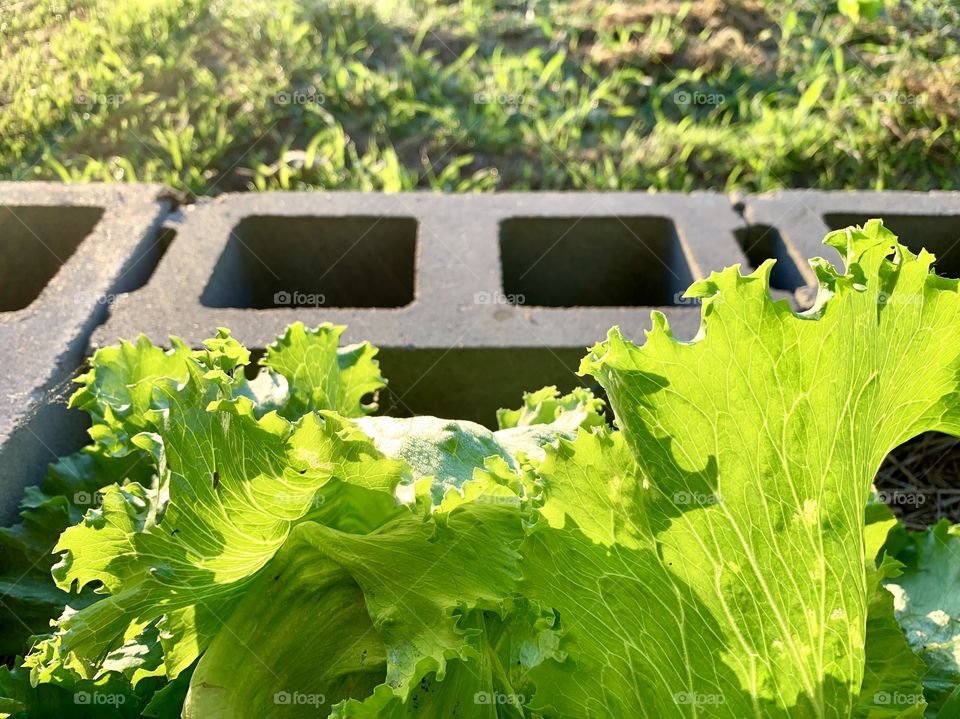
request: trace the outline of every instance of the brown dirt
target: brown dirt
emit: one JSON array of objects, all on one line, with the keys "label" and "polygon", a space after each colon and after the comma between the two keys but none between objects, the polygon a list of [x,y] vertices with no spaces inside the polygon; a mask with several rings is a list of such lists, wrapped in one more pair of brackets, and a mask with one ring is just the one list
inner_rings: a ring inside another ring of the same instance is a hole
[{"label": "brown dirt", "polygon": [[[702,68],[706,72],[711,72],[725,64],[739,65],[763,72],[772,71],[776,66],[777,50],[775,36],[778,26],[759,0],[704,0],[693,4],[680,22],[684,38],[676,45],[671,42],[652,43],[645,31],[634,33],[623,46],[615,50],[594,45],[583,46],[582,52],[591,61],[603,65],[615,66],[643,64],[645,60],[671,65]],[[659,17],[678,17],[684,3],[676,0],[657,0],[653,2],[617,2],[605,5],[595,21],[597,27],[605,30],[634,26],[645,30]]]}]

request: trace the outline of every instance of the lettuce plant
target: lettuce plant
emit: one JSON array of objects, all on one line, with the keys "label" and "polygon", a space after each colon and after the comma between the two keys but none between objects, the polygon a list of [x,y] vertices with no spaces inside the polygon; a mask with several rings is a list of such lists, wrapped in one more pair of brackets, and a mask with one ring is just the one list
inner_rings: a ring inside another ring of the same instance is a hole
[{"label": "lettuce plant", "polygon": [[25,496],[22,523],[0,535],[9,552],[0,574],[7,608],[28,619],[8,637],[30,645],[25,656],[0,675],[0,716],[83,716],[224,717],[501,717],[541,719],[612,717],[945,717],[958,708],[957,532],[943,525],[923,535],[907,534],[871,496],[872,479],[888,451],[925,430],[960,434],[960,296],[957,282],[934,274],[930,253],[911,254],[878,220],[826,237],[845,259],[844,270],[813,260],[821,284],[815,305],[800,314],[769,296],[770,262],[746,277],[734,266],[693,285],[687,295],[702,299],[702,329],[692,341],[678,341],[659,312],[641,347],[614,330],[584,358],[580,373],[594,377],[606,392],[616,422],[607,424],[601,402],[583,388],[563,396],[552,387],[526,395],[522,408],[499,412],[496,432],[464,420],[376,417],[374,395],[385,384],[369,344],[339,347],[340,327],[292,325],[265,353],[256,379],[246,379],[250,354],[223,329],[198,352],[174,339],[166,351],[144,339],[97,351],[71,403],[92,416],[91,446],[53,466],[45,484]]}]

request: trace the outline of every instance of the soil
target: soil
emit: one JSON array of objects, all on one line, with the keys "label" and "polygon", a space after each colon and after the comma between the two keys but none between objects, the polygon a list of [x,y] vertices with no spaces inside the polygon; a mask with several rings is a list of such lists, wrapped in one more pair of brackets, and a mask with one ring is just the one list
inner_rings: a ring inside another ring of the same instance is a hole
[{"label": "soil", "polygon": [[603,29],[642,28],[647,31],[653,22],[662,17],[683,18],[677,22],[684,29],[685,41],[678,47],[665,40],[654,46],[646,32],[632,33],[628,40],[615,50],[597,45],[587,45],[582,50],[592,61],[613,66],[638,64],[643,66],[644,60],[675,66],[700,68],[709,74],[726,63],[749,68],[754,72],[773,72],[777,57],[776,35],[779,26],[759,0],[705,0],[693,3],[685,15],[680,14],[685,3],[675,0],[658,0],[644,3],[620,2],[605,5],[597,26]]}]

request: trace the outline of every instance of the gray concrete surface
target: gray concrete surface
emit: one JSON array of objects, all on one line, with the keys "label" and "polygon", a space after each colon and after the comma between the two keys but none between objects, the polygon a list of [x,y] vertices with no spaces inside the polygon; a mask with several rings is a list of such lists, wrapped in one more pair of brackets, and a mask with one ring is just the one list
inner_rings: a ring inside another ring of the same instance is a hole
[{"label": "gray concrete surface", "polygon": [[87,353],[89,336],[122,292],[134,290],[146,282],[158,258],[158,230],[170,207],[158,186],[87,185],[81,186],[53,183],[0,183],[0,520],[11,520],[24,486],[40,481],[48,464],[60,454],[74,450],[84,442],[84,423],[78,412],[66,412],[65,403],[73,389],[71,380]]}]

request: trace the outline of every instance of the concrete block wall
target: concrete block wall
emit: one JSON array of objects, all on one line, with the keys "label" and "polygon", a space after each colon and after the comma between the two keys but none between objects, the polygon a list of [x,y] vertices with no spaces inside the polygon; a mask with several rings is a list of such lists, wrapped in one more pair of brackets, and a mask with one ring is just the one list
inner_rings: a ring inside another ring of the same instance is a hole
[{"label": "concrete block wall", "polygon": [[[942,273],[960,276],[960,193],[787,192],[731,197],[716,193],[509,193],[494,195],[319,193],[234,194],[174,209],[159,188],[138,186],[73,186],[25,183],[0,185],[0,338],[5,360],[0,393],[0,514],[9,515],[23,485],[39,480],[51,456],[80,447],[78,419],[63,419],[64,388],[91,349],[142,333],[161,344],[174,334],[195,345],[224,325],[256,353],[292,322],[348,324],[347,341],[369,340],[381,348],[379,359],[391,386],[380,398],[381,411],[396,415],[433,414],[492,423],[497,407],[518,405],[522,392],[555,383],[563,389],[588,381],[573,374],[585,350],[615,324],[640,341],[653,307],[666,312],[678,337],[691,338],[699,325],[699,307],[681,296],[691,281],[733,263],[751,269],[770,256],[779,260],[773,276],[774,294],[804,305],[815,281],[805,259],[817,255],[840,261],[821,241],[828,230],[880,216],[914,248],[924,245],[936,253]],[[48,259],[45,243],[58,252]]]},{"label": "concrete block wall", "polygon": [[[748,227],[747,233],[756,253],[777,258],[778,262],[772,281],[798,285],[798,299],[801,304],[809,302],[811,288],[816,286],[816,279],[806,262],[807,258],[821,256],[836,264],[842,264],[838,252],[820,242],[828,232],[852,225],[861,225],[871,218],[880,218],[913,252],[925,248],[937,257],[936,269],[941,275],[960,278],[960,192],[873,192],[865,191],[843,192],[808,190],[786,190],[759,195],[733,198]],[[794,267],[800,275],[792,275]]]},{"label": "concrete block wall", "polygon": [[196,345],[218,325],[230,326],[238,339],[253,348],[263,348],[288,324],[299,319],[312,326],[325,320],[348,325],[347,341],[368,340],[381,348],[381,365],[392,386],[381,400],[382,409],[398,414],[427,413],[492,421],[499,405],[518,403],[522,392],[553,382],[569,387],[584,348],[601,338],[613,323],[638,336],[649,321],[649,307],[668,306],[679,331],[694,332],[700,315],[696,306],[681,304],[680,296],[691,281],[710,268],[745,260],[733,235],[741,220],[723,195],[662,195],[638,194],[373,195],[356,193],[277,193],[227,196],[184,210],[175,241],[147,286],[114,308],[109,321],[95,333],[95,343],[104,344],[143,332],[159,343],[173,333]]},{"label": "concrete block wall", "polygon": [[41,480],[50,462],[86,443],[82,414],[65,410],[65,399],[72,391],[71,382],[88,351],[88,341],[93,329],[105,320],[111,305],[146,282],[162,250],[165,236],[161,226],[171,207],[160,186],[95,185],[71,186],[55,183],[10,183],[0,183],[0,519],[11,519],[24,487]]}]

